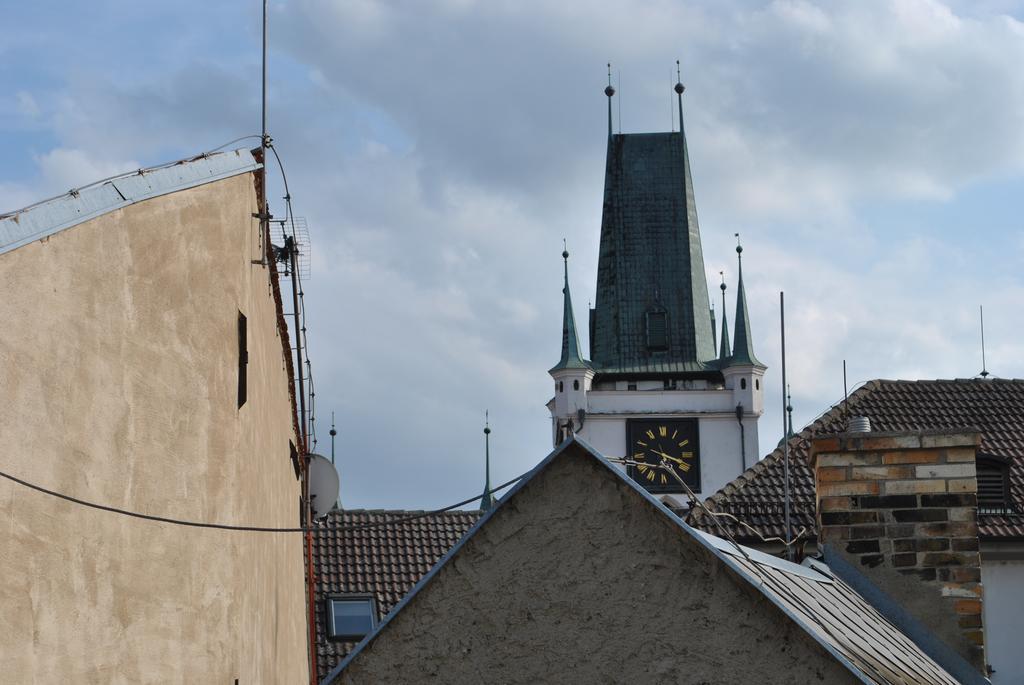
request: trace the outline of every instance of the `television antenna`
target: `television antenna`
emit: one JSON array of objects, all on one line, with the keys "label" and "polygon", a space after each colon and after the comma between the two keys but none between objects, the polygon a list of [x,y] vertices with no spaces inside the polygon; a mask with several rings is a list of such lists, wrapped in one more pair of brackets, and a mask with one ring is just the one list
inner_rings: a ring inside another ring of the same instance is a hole
[{"label": "television antenna", "polygon": [[276,260],[284,265],[283,276],[289,276],[291,267],[291,249],[295,251],[296,258],[295,267],[301,280],[309,280],[311,276],[311,247],[309,230],[307,221],[305,217],[295,217],[291,219],[275,219],[270,222],[270,234]]}]

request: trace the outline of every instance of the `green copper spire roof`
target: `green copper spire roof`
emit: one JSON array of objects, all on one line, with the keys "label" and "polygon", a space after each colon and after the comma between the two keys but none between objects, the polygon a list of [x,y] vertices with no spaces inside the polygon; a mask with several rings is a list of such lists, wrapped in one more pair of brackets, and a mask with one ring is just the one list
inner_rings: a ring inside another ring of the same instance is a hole
[{"label": "green copper spire roof", "polygon": [[491,490],[489,474],[489,435],[491,431],[489,425],[488,412],[485,411],[485,426],[484,430],[485,438],[485,488],[480,500],[480,505],[479,510],[482,512],[487,512],[495,506],[495,499]]},{"label": "green copper spire roof", "polygon": [[720,286],[722,293],[722,321],[721,344],[719,355],[719,359],[724,367],[731,355],[726,310],[726,299],[725,295],[727,287],[724,280],[724,275],[721,271],[722,277],[722,282]]},{"label": "green copper spire roof", "polygon": [[564,275],[563,298],[564,303],[562,345],[561,357],[557,365],[550,369],[549,373],[566,369],[590,369],[592,365],[582,357],[574,316],[568,279],[567,270],[568,251],[564,250],[562,254],[564,262]]},{"label": "green copper spire roof", "polygon": [[745,365],[764,366],[754,355],[750,326],[742,274],[742,245],[737,245],[736,249],[738,257],[739,271],[738,288],[736,306],[736,315],[734,331],[735,337],[732,356],[730,360],[730,365]]},{"label": "green copper spire roof", "polygon": [[[708,372],[717,368],[706,278],[685,133],[680,118],[680,133],[612,134],[608,141],[604,198],[595,307],[591,312],[591,360],[598,374]],[[681,110],[681,96],[684,89],[680,82],[675,88]]]}]

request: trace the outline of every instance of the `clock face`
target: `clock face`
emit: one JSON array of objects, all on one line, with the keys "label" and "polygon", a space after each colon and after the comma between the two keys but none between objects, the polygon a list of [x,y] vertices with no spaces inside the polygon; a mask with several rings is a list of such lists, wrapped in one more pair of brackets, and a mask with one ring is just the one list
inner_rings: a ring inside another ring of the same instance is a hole
[{"label": "clock face", "polygon": [[676,477],[660,466],[665,463],[695,492],[700,492],[699,434],[697,419],[629,420],[627,428],[627,457],[638,464],[629,467],[629,475],[651,492],[686,492]]}]

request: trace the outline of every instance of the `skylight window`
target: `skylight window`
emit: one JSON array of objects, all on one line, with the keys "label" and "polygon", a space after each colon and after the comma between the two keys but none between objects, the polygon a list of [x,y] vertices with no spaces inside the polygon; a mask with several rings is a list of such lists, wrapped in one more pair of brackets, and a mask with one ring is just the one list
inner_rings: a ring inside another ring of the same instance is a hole
[{"label": "skylight window", "polygon": [[327,630],[329,638],[335,640],[360,640],[373,630],[376,625],[376,612],[374,598],[366,596],[341,596],[329,598],[327,602]]}]

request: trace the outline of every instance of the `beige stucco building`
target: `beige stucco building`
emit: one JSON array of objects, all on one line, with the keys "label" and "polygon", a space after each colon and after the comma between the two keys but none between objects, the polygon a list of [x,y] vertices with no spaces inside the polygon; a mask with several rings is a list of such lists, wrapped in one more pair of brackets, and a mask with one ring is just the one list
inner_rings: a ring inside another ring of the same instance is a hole
[{"label": "beige stucco building", "polygon": [[[299,525],[300,486],[290,455],[297,439],[291,390],[289,349],[273,265],[264,260],[256,188],[261,168],[250,152],[243,150],[211,155],[109,181],[0,218],[0,381],[5,405],[0,414],[0,471],[73,497],[141,513],[194,521],[274,527]],[[10,683],[308,683],[302,535],[189,528],[86,508],[0,478],[0,674]]]}]

